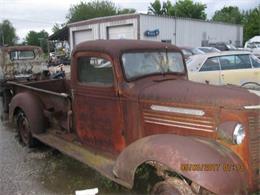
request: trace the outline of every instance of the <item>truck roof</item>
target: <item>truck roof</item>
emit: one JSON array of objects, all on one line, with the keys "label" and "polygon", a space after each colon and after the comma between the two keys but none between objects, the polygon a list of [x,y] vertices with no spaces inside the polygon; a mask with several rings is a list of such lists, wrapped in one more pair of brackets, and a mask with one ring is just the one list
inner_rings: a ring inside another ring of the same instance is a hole
[{"label": "truck roof", "polygon": [[35,50],[33,49],[41,50],[41,48],[37,46],[25,45],[20,45],[18,46],[12,46],[2,47],[1,49],[5,51],[6,52],[14,51],[18,50],[20,51]]},{"label": "truck roof", "polygon": [[178,52],[181,52],[181,50],[175,46],[171,44],[152,41],[136,40],[97,40],[93,41],[89,41],[83,42],[77,45],[73,51],[73,55],[78,52],[83,51],[81,52],[87,51],[104,52],[111,55],[116,56],[120,56],[123,52],[127,51],[154,50],[161,50],[165,49]]}]

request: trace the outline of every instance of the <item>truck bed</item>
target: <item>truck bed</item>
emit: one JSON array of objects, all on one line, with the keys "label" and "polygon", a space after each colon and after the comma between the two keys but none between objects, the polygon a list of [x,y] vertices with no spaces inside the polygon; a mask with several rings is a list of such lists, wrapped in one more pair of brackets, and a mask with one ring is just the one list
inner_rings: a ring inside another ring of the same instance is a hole
[{"label": "truck bed", "polygon": [[20,83],[11,81],[7,83],[12,90],[14,95],[21,93],[29,93],[39,98],[43,105],[43,111],[46,118],[49,120],[49,127],[63,130],[67,130],[68,132],[72,131],[72,113],[70,85],[70,80],[61,79],[57,80],[48,80]]},{"label": "truck bed", "polygon": [[60,79],[56,80],[49,80],[37,81],[25,83],[24,85],[29,86],[35,88],[44,90],[58,93],[62,93],[70,95],[70,80]]}]

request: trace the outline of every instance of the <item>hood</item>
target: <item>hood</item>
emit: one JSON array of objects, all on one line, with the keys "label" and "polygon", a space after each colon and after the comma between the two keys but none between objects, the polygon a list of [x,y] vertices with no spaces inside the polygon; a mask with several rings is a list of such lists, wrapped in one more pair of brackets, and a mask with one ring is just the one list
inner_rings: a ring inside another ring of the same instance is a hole
[{"label": "hood", "polygon": [[157,101],[161,103],[165,102],[166,103],[176,102],[179,103],[202,105],[222,107],[226,107],[239,108],[246,106],[252,105],[256,105],[260,104],[260,97],[253,93],[251,93],[246,89],[238,87],[232,86],[217,86],[209,85],[182,80],[169,80],[157,82],[147,87],[141,91],[139,97],[141,101],[144,100]]}]

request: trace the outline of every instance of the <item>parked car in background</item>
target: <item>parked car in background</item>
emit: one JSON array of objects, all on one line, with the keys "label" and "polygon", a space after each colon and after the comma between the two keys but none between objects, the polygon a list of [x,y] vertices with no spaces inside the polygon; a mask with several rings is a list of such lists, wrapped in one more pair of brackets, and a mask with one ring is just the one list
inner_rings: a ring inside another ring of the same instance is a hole
[{"label": "parked car in background", "polygon": [[223,42],[218,42],[214,43],[209,43],[208,47],[209,45],[209,47],[213,47],[221,51],[228,51],[237,50],[237,49],[234,45]]},{"label": "parked car in background", "polygon": [[200,54],[204,54],[204,52],[196,48],[188,47],[179,47],[183,53],[186,61],[190,56]]},{"label": "parked car in background", "polygon": [[200,55],[192,56],[187,62],[187,66],[189,73],[189,79],[198,82],[211,84],[218,85],[223,85],[232,84],[242,86],[250,85],[259,86],[260,82],[260,60],[254,55],[250,52],[244,51],[225,51],[227,52],[215,53],[211,53]]},{"label": "parked car in background", "polygon": [[205,53],[222,52],[220,50],[214,47],[197,47],[197,49]]},{"label": "parked car in background", "polygon": [[244,48],[252,52],[253,54],[259,58],[260,58],[260,36],[256,36],[248,40],[245,44]]}]

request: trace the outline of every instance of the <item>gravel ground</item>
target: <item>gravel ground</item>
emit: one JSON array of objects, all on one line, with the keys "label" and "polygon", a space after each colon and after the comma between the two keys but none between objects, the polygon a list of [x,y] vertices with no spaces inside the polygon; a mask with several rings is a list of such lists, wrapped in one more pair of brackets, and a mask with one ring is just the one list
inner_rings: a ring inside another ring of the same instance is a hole
[{"label": "gravel ground", "polygon": [[99,191],[99,194],[122,194],[129,193],[129,191],[106,179],[96,172],[89,168],[85,165],[58,152],[46,146],[42,145],[36,148],[32,149],[23,146],[20,142],[15,129],[6,122],[0,121],[0,195],[26,195],[37,194],[44,195],[75,194],[75,190],[81,190],[98,187]]}]

